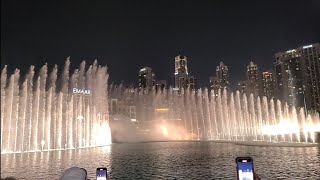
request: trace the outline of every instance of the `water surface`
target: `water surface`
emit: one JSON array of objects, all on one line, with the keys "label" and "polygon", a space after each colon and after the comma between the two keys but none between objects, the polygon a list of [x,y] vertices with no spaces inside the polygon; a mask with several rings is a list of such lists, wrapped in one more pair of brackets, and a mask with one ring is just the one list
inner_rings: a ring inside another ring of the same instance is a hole
[{"label": "water surface", "polygon": [[103,166],[107,167],[112,179],[236,179],[235,158],[238,156],[249,156],[253,157],[256,171],[262,179],[320,179],[320,147],[276,147],[246,146],[236,145],[229,143],[199,142],[154,142],[150,143],[114,144],[110,146],[75,150],[58,151],[16,154],[1,155],[1,178],[9,176],[13,176],[19,179],[59,179],[63,171],[69,167],[74,166],[84,167],[88,172],[89,178],[94,179],[95,171],[96,167]]}]

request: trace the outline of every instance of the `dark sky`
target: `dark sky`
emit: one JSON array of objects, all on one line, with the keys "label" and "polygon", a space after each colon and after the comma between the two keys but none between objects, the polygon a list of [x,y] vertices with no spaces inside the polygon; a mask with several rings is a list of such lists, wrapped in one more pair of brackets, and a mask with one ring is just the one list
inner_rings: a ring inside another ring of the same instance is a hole
[{"label": "dark sky", "polygon": [[55,64],[62,65],[67,57],[71,55],[71,61],[76,67],[83,59],[90,63],[97,57],[99,63],[108,65],[110,74],[110,81],[120,82],[122,80],[137,83],[138,77],[138,70],[144,66],[149,66],[153,68],[158,79],[165,79],[172,83],[174,71],[174,57],[181,52],[189,58],[189,69],[198,79],[200,86],[206,86],[210,76],[214,74],[215,68],[221,60],[228,65],[231,73],[231,80],[233,84],[245,78],[245,67],[251,60],[257,63],[260,70],[266,70],[272,68],[273,56],[275,52],[286,50],[311,43],[320,42],[320,0],[303,0],[299,1],[285,0],[240,1],[212,0],[200,0],[189,1],[185,0],[133,1],[112,0],[100,1],[31,1],[3,0],[1,8],[1,68],[5,64],[9,65],[11,69],[18,67],[24,71],[32,64],[39,66],[47,62],[51,66]]}]

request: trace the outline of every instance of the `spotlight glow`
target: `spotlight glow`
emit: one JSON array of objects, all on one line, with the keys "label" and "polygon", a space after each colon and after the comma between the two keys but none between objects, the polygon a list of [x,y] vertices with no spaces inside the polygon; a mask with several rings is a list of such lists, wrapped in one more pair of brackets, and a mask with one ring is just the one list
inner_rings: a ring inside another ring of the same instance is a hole
[{"label": "spotlight glow", "polygon": [[164,136],[168,136],[169,135],[167,127],[163,126],[165,125],[160,125],[160,129],[162,133]]}]

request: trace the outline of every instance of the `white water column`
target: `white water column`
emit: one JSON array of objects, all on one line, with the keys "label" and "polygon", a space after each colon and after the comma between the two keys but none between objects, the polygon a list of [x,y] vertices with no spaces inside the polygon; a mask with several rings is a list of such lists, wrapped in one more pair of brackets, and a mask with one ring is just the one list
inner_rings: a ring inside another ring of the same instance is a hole
[{"label": "white water column", "polygon": [[[15,153],[29,151],[43,151],[55,149],[64,149],[97,146],[111,144],[111,138],[110,129],[108,123],[108,102],[107,85],[108,79],[107,68],[103,66],[98,66],[97,60],[87,68],[84,60],[80,66],[78,71],[77,68],[70,77],[69,70],[71,63],[69,57],[60,73],[57,65],[50,69],[47,64],[40,68],[38,73],[35,73],[35,67],[31,66],[27,74],[20,79],[20,72],[17,68],[11,75],[7,70],[7,65],[1,72],[1,153]],[[77,120],[81,117],[81,122]],[[77,91],[72,90],[76,87]]]}]

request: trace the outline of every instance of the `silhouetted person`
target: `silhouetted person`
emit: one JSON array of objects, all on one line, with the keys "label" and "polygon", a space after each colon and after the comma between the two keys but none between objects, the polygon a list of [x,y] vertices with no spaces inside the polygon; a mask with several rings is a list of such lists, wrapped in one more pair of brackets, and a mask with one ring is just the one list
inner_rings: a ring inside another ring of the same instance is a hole
[{"label": "silhouetted person", "polygon": [[7,177],[3,179],[1,177],[1,180],[18,180],[16,178],[12,177]]},{"label": "silhouetted person", "polygon": [[[86,180],[87,178],[87,171],[83,168],[76,167],[72,167],[68,169],[62,174],[61,180]],[[108,174],[107,179],[108,180],[110,180],[110,176]]]},{"label": "silhouetted person", "polygon": [[261,180],[259,176],[257,176],[259,175],[254,172],[254,180]]},{"label": "silhouetted person", "polygon": [[86,180],[87,178],[87,171],[85,169],[77,167],[72,167],[68,169],[62,174],[61,180]]}]

